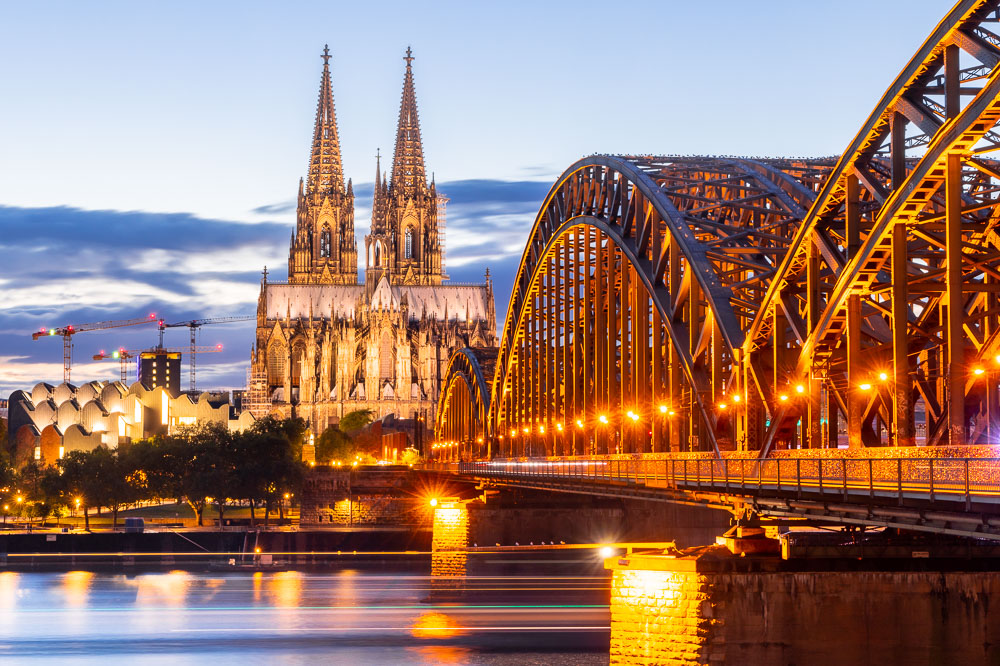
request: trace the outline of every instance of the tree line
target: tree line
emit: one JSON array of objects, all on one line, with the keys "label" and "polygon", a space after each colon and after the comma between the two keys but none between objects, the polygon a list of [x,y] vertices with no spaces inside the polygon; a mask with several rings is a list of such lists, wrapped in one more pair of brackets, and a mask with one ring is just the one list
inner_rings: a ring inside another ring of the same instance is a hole
[{"label": "tree line", "polygon": [[209,498],[215,498],[220,525],[228,502],[249,503],[252,525],[256,519],[255,510],[262,507],[266,521],[276,506],[281,512],[281,499],[285,493],[297,493],[305,470],[300,458],[307,425],[301,418],[281,419],[269,416],[256,421],[248,430],[232,432],[223,424],[209,424],[183,429],[176,434],[154,437],[112,450],[100,447],[90,451],[70,451],[53,466],[45,466],[38,461],[29,461],[20,469],[14,469],[8,462],[0,467],[0,487],[4,488],[3,499],[6,514],[14,504],[24,502],[31,504],[35,514],[43,518],[68,508],[81,508],[89,530],[89,508],[107,508],[112,514],[113,525],[117,527],[118,511],[124,506],[146,500],[173,500],[187,502],[201,526]]}]

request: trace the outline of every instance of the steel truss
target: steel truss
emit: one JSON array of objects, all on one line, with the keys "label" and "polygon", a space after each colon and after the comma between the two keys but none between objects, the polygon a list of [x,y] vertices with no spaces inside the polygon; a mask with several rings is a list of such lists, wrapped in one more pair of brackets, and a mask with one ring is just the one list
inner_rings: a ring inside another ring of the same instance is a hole
[{"label": "steel truss", "polygon": [[[710,157],[593,156],[573,164],[553,186],[538,214],[518,270],[489,393],[481,389],[486,382],[456,381],[467,369],[454,359],[438,414],[438,428],[459,444],[440,457],[484,456],[470,445],[482,437],[491,456],[538,456],[741,449],[768,454],[774,447],[837,447],[843,421],[849,446],[985,443],[1000,436],[1000,234],[1000,164],[989,157],[1000,148],[1000,33],[997,1],[966,0],[950,11],[891,85],[841,158],[822,160],[757,160]],[[918,434],[917,414],[926,428]]]}]

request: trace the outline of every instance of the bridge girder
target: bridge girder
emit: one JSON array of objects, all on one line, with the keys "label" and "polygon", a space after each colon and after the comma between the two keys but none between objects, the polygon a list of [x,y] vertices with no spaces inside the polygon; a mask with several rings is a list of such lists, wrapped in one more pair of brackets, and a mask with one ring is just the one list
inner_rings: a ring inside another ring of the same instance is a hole
[{"label": "bridge girder", "polygon": [[[492,455],[529,456],[741,448],[767,454],[775,445],[819,447],[838,446],[840,417],[846,418],[850,446],[890,443],[915,444],[917,410],[926,415],[926,444],[988,442],[1000,435],[997,382],[1000,369],[1000,164],[988,156],[1000,148],[1000,33],[998,1],[963,0],[946,15],[886,92],[840,159],[767,160],[709,157],[591,156],[572,165],[553,186],[538,213],[517,273],[488,397],[467,381],[471,408],[487,416],[483,431]],[[441,402],[438,426],[449,418],[450,403]],[[628,423],[625,410],[639,416]]]}]

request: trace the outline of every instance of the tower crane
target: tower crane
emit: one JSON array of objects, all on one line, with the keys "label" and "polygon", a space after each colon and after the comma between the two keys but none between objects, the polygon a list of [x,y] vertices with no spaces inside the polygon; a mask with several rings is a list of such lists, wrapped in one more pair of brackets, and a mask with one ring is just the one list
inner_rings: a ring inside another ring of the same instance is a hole
[{"label": "tower crane", "polygon": [[109,353],[103,350],[93,356],[93,361],[98,361],[110,359],[115,359],[120,361],[120,368],[121,380],[123,384],[126,382],[128,362],[145,352],[184,353],[196,354],[216,352],[220,352],[224,349],[222,344],[218,344],[213,346],[192,346],[190,349],[178,347],[172,348],[164,348],[161,346],[153,349],[141,350],[128,350],[121,348]]},{"label": "tower crane", "polygon": [[256,317],[249,315],[239,315],[197,319],[167,324],[163,320],[159,320],[159,347],[163,347],[163,336],[166,328],[181,327],[188,327],[190,331],[190,355],[189,359],[190,369],[190,391],[196,391],[196,356],[195,351],[197,347],[196,338],[197,329],[204,325],[227,323],[252,320]]},{"label": "tower crane", "polygon": [[155,313],[151,313],[148,317],[123,320],[114,320],[66,326],[57,328],[48,328],[42,327],[39,331],[32,334],[32,339],[37,341],[39,338],[60,335],[63,340],[64,382],[69,383],[71,374],[72,352],[72,336],[79,333],[90,331],[131,326],[157,322]]}]

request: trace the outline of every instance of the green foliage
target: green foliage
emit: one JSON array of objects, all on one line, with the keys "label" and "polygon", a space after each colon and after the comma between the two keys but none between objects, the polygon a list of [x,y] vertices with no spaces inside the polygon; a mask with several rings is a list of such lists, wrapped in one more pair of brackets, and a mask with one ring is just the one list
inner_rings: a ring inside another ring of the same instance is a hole
[{"label": "green foliage", "polygon": [[315,442],[317,463],[327,463],[337,460],[346,462],[354,459],[356,448],[351,438],[337,427],[329,427]]},{"label": "green foliage", "polygon": [[343,432],[347,433],[359,430],[372,422],[374,418],[374,411],[367,409],[362,409],[350,412],[341,419],[339,425],[339,429]]},{"label": "green foliage", "polygon": [[16,510],[28,515],[48,515],[65,507],[75,508],[77,498],[81,508],[109,507],[116,523],[119,508],[136,500],[187,500],[201,525],[208,497],[215,498],[221,518],[227,500],[247,500],[253,506],[270,505],[286,492],[297,493],[302,479],[301,448],[307,425],[301,418],[283,420],[267,417],[246,431],[234,433],[221,424],[211,424],[167,436],[159,436],[113,450],[99,447],[91,451],[71,451],[52,468],[30,459],[17,475],[0,458],[0,490],[9,504],[17,494],[23,495],[24,505]]}]

